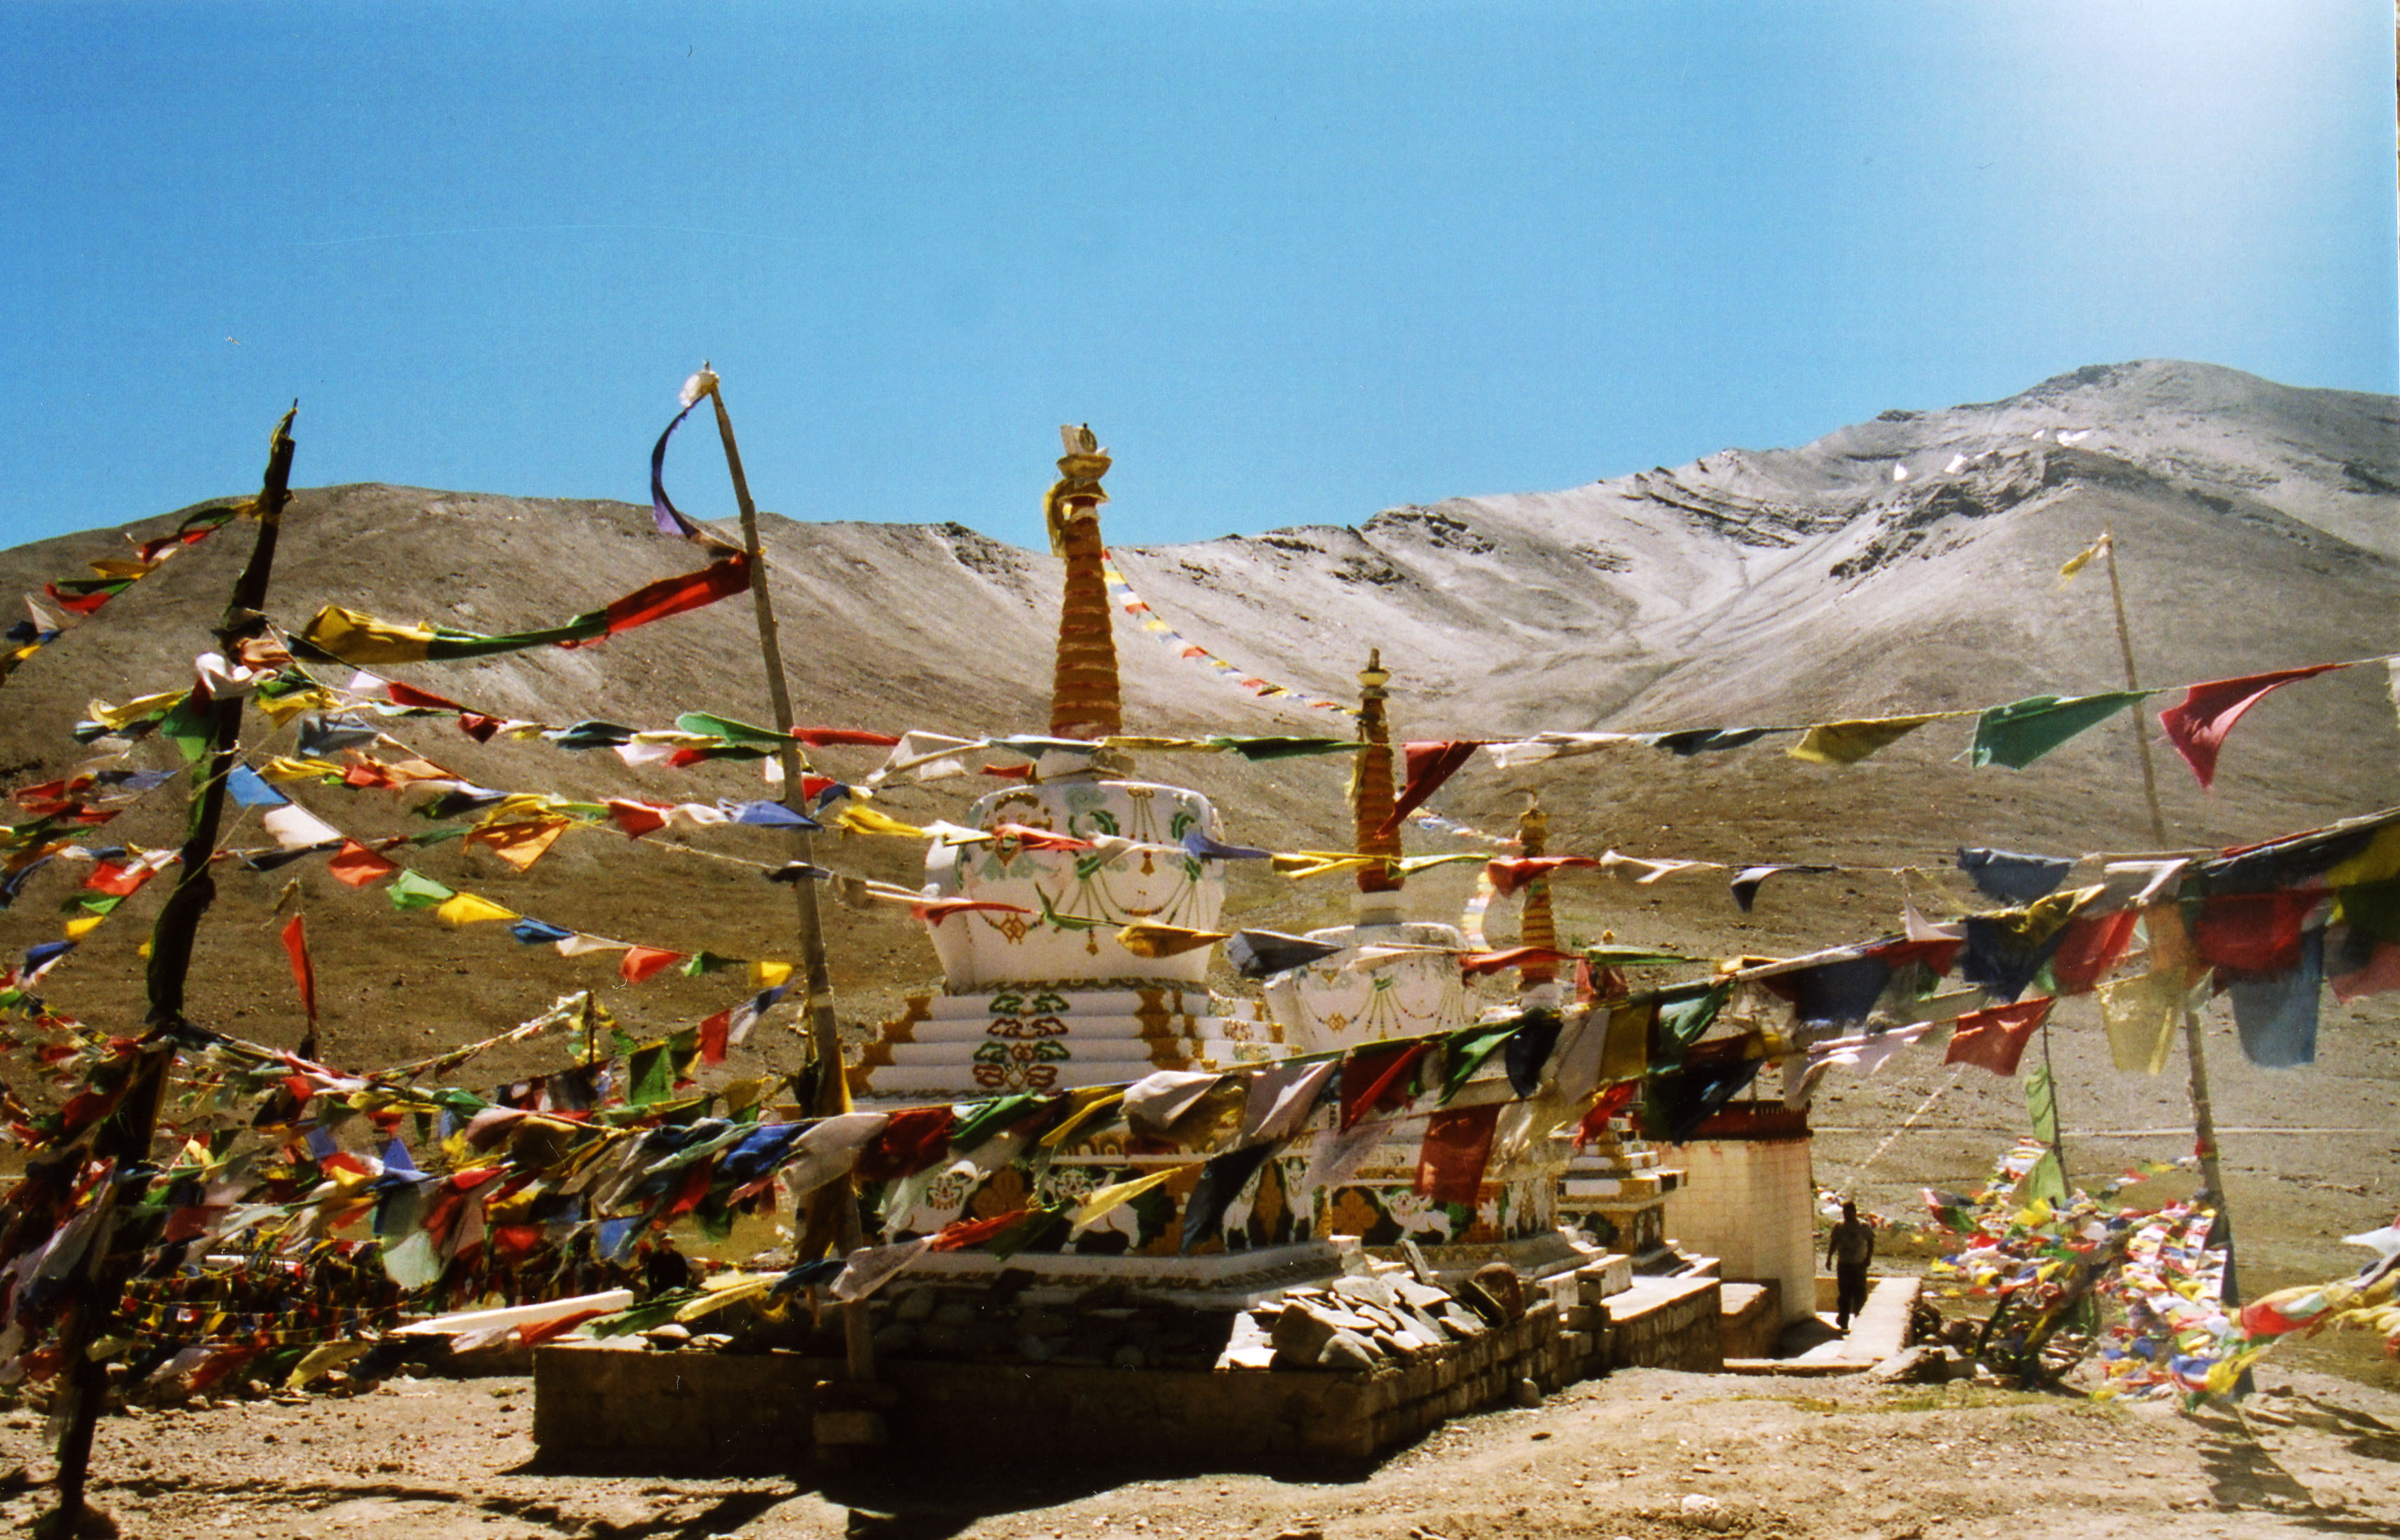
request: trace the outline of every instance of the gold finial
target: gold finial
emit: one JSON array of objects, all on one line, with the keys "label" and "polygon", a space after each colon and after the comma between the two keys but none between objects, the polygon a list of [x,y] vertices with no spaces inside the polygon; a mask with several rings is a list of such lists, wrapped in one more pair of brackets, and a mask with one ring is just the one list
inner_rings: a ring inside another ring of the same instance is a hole
[{"label": "gold finial", "polygon": [[1540,806],[1537,794],[1528,791],[1526,807],[1520,814],[1518,828],[1518,838],[1520,855],[1528,857],[1544,855],[1549,819]]},{"label": "gold finial", "polygon": [[1111,610],[1104,574],[1105,548],[1100,534],[1097,505],[1109,499],[1099,482],[1112,463],[1087,425],[1067,425],[1059,429],[1066,454],[1057,462],[1061,476],[1045,496],[1045,519],[1054,551],[1066,564],[1054,685],[1052,735],[1090,741],[1122,731],[1122,702]]}]

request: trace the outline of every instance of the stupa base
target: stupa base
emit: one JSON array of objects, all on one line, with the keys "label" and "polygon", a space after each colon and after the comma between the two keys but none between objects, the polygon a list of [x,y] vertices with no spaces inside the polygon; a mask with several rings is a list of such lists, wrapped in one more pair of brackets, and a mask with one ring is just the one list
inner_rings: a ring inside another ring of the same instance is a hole
[{"label": "stupa base", "polygon": [[1003,1258],[976,1251],[930,1252],[909,1267],[907,1280],[914,1283],[964,1283],[994,1278],[1004,1272],[1029,1279],[1025,1296],[1037,1299],[1043,1290],[1079,1293],[1117,1286],[1142,1299],[1191,1308],[1238,1309],[1253,1305],[1286,1289],[1338,1277],[1359,1247],[1355,1239],[1340,1237],[1329,1241],[1308,1241],[1191,1256],[1150,1256],[1021,1252]]}]

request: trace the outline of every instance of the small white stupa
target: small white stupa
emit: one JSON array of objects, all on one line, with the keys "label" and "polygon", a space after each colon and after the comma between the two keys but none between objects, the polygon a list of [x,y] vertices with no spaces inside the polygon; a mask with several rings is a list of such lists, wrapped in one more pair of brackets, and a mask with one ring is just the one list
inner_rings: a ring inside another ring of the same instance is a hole
[{"label": "small white stupa", "polygon": [[[1482,990],[1465,978],[1459,961],[1470,943],[1456,926],[1404,919],[1405,884],[1386,702],[1389,679],[1377,649],[1360,674],[1359,751],[1350,791],[1357,855],[1375,858],[1357,873],[1354,924],[1308,932],[1305,940],[1340,949],[1275,976],[1265,988],[1268,1010],[1289,1051],[1303,1054],[1350,1049],[1374,1042],[1444,1035],[1472,1027],[1483,1010]],[[1447,1104],[1454,1111],[1498,1104],[1488,1163],[1471,1202],[1425,1195],[1418,1170],[1432,1111],[1399,1119],[1354,1176],[1316,1193],[1318,1233],[1360,1238],[1371,1250],[1398,1251],[1407,1241],[1439,1272],[1452,1275],[1501,1260],[1532,1276],[1586,1265],[1599,1255],[1559,1230],[1556,1213],[1557,1179],[1565,1152],[1546,1135],[1565,1114],[1548,1093],[1519,1100],[1496,1055]]]}]

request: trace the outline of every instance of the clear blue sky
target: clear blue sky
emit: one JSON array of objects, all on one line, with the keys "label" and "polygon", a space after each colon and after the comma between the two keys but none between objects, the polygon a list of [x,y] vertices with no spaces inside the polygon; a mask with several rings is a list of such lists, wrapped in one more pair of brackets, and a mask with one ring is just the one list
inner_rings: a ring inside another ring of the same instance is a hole
[{"label": "clear blue sky", "polygon": [[[274,416],[300,397],[301,484],[380,480],[462,490],[644,499],[647,450],[703,355],[720,368],[761,505],[804,518],[954,521],[1033,545],[1058,421],[1089,419],[1118,457],[1109,534],[1127,545],[1332,521],[1452,495],[1561,487],[1733,446],[1791,445],[1881,410],[1998,398],[2079,365],[2155,356],[2222,362],[2296,385],[2396,389],[2393,15],[2388,0],[2009,0],[1986,4],[1607,0],[1552,5],[1090,4],[116,4],[20,0],[0,7],[3,361],[20,394],[0,432],[11,487],[0,543],[115,524],[254,484]],[[669,463],[678,500],[702,518],[730,514],[721,467],[698,435]]]}]

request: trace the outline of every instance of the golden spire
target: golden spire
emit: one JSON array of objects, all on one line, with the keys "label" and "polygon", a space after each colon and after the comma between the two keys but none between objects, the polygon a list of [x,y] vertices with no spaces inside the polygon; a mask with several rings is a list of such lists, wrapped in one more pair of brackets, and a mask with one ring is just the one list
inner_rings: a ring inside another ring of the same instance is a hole
[{"label": "golden spire", "polygon": [[[1557,937],[1548,879],[1536,877],[1526,885],[1518,943],[1521,947],[1556,950]],[[1527,859],[1545,854],[1548,822],[1534,795],[1528,792],[1528,803],[1518,824],[1519,854]],[[1555,962],[1545,961],[1524,965],[1519,970],[1520,984],[1527,987],[1555,983],[1559,972]]]},{"label": "golden spire", "polygon": [[1060,428],[1066,454],[1057,462],[1061,476],[1045,496],[1045,518],[1054,553],[1063,557],[1066,569],[1056,662],[1051,732],[1056,737],[1094,740],[1122,731],[1122,704],[1098,509],[1108,497],[1099,482],[1112,463],[1087,426]]},{"label": "golden spire", "polygon": [[[1356,825],[1356,851],[1357,854],[1382,856],[1396,863],[1403,852],[1398,828],[1385,832],[1396,804],[1393,758],[1384,705],[1389,674],[1380,664],[1380,648],[1372,648],[1366,667],[1357,676],[1360,687],[1359,741],[1368,745],[1357,757],[1350,794]],[[1403,888],[1403,879],[1394,867],[1381,864],[1360,869],[1357,880],[1360,893],[1397,893]]]}]

